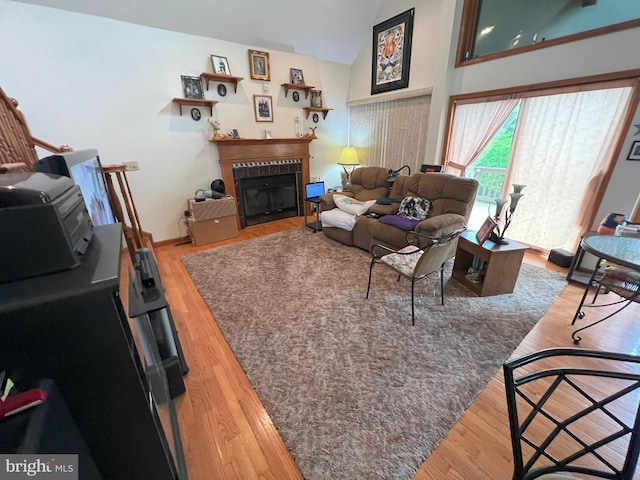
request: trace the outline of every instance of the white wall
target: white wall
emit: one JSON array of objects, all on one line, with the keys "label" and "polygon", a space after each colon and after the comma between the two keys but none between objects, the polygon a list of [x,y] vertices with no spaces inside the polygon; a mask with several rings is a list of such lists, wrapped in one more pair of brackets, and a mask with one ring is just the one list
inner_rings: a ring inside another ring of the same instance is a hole
[{"label": "white wall", "polygon": [[[265,128],[271,129],[273,137],[294,137],[294,118],[299,115],[306,133],[314,123],[304,118],[304,94],[298,104],[285,97],[281,84],[289,81],[290,68],[302,68],[306,83],[322,89],[326,107],[335,109],[317,124],[317,140],[311,141],[311,176],[323,177],[329,185],[340,184],[339,166],[335,163],[347,138],[347,115],[345,105],[349,79],[349,66],[284,52],[270,51],[271,82],[250,80],[247,49],[254,47],[156,29],[44,7],[0,0],[0,85],[6,94],[19,100],[33,135],[55,145],[69,144],[76,149],[97,147],[105,164],[133,161],[139,162],[140,171],[127,174],[143,228],[152,233],[156,241],[176,238],[187,233],[179,220],[188,199],[198,188],[207,188],[212,180],[221,176],[216,145],[209,141],[212,131],[206,120],[210,113],[201,107],[203,118],[198,122],[193,121],[186,106],[182,116],[171,98],[183,96],[180,75],[198,75],[204,71],[211,72],[210,53],[227,57],[232,75],[244,77],[234,95],[232,85],[227,84],[227,96],[220,97],[213,82],[205,98],[220,101],[214,108],[213,118],[221,123],[223,133],[235,127],[244,138],[263,138]],[[275,123],[256,123],[253,108],[253,94],[262,94],[264,85],[273,98]]]}]

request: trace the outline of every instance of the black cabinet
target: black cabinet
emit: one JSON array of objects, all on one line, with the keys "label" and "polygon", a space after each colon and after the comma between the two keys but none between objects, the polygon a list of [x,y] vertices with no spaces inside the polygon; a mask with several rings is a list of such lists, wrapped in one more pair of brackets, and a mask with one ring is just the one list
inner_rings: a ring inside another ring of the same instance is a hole
[{"label": "black cabinet", "polygon": [[[175,440],[179,438],[173,405],[166,394],[159,401],[157,393],[150,391],[149,374],[145,374],[119,294],[120,270],[121,224],[95,227],[95,235],[82,259],[81,265],[73,269],[0,285],[0,370],[7,370],[18,384],[48,377],[55,381],[101,473],[108,479],[131,479],[152,478],[156,480],[186,478],[185,474],[176,467],[184,464],[181,451],[176,451]],[[153,381],[156,388],[167,389],[166,378],[162,370]],[[46,235],[42,236],[42,250],[47,248]]]}]

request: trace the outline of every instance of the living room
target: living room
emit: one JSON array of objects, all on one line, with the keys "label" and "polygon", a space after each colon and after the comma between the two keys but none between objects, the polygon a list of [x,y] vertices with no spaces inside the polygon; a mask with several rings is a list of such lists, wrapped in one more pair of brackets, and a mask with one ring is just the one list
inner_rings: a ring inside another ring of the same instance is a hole
[{"label": "living room", "polygon": [[[203,119],[194,123],[186,107],[182,116],[171,98],[183,96],[180,76],[212,72],[210,54],[226,56],[232,74],[245,78],[238,93],[221,97],[207,90],[208,97],[218,101],[212,115],[226,133],[235,127],[244,138],[263,138],[265,124],[256,122],[249,98],[254,94],[262,94],[266,84],[276,107],[275,122],[267,124],[274,137],[293,137],[296,116],[301,117],[303,133],[315,126],[317,139],[311,142],[311,177],[321,177],[327,186],[340,185],[341,168],[337,163],[341,149],[349,144],[348,103],[375,98],[370,93],[371,32],[361,38],[362,46],[351,65],[283,52],[271,54],[271,82],[249,80],[247,50],[253,47],[145,27],[61,10],[10,1],[2,1],[2,35],[7,48],[0,52],[2,64],[13,66],[3,71],[2,86],[7,94],[17,99],[34,135],[56,145],[68,144],[75,148],[97,148],[104,163],[137,162],[141,171],[128,174],[143,226],[158,242],[187,235],[179,221],[187,201],[198,188],[207,188],[211,180],[222,177],[215,144],[208,141],[213,131],[205,119],[209,110],[202,109]],[[457,32],[462,2],[425,1],[416,5],[412,60],[407,94],[432,90],[424,163],[439,163],[443,146],[449,96],[636,69],[632,51],[639,29],[632,29],[454,69],[452,59],[457,47]],[[609,212],[630,212],[638,195],[630,182],[634,177],[633,162],[624,161],[635,132],[630,128],[597,218]],[[289,81],[290,68],[301,68],[307,83],[322,91],[325,106],[333,110],[317,124],[304,117],[300,104],[286,98],[280,84]],[[415,5],[402,1],[396,5],[383,5],[373,23],[379,23]],[[61,32],[57,25],[74,25]],[[45,74],[47,86],[38,79]]]},{"label": "living room", "polygon": [[[244,138],[264,138],[264,125],[256,121],[250,98],[255,94],[272,95],[276,118],[268,127],[274,137],[293,137],[298,115],[305,133],[315,126],[317,138],[310,143],[311,155],[310,177],[322,178],[329,186],[340,185],[341,168],[337,163],[341,149],[349,144],[349,105],[377,99],[370,93],[371,27],[410,8],[416,7],[408,96],[431,92],[425,163],[439,163],[444,146],[449,97],[512,87],[626,71],[638,68],[636,47],[640,38],[640,27],[468,66],[453,68],[463,1],[428,0],[381,3],[379,11],[367,13],[371,19],[353,61],[344,63],[248,43],[244,44],[142,26],[28,3],[0,0],[0,37],[5,48],[0,49],[0,64],[7,66],[0,73],[0,85],[9,96],[16,97],[34,135],[55,144],[68,144],[76,148],[98,148],[104,164],[137,161],[140,170],[127,173],[144,229],[153,233],[154,241],[169,244],[187,235],[182,218],[187,199],[222,174],[210,124],[204,120],[195,121],[170,100],[183,95],[180,76],[211,72],[210,54],[226,56],[233,75],[244,77],[235,94],[228,85],[226,97],[209,90],[206,97],[218,101],[211,117],[220,123],[225,133],[235,128]],[[193,466],[192,478],[207,478],[205,471],[215,471],[219,478],[246,474],[244,462],[258,464],[254,473],[277,478],[296,478],[297,473],[286,459],[280,467],[242,458],[240,447],[219,444],[227,428],[238,443],[237,430],[248,430],[247,426],[227,426],[225,418],[216,417],[204,430],[196,429],[189,448],[210,435],[205,429],[219,430],[209,447],[235,452],[214,462]],[[630,212],[638,197],[638,164],[626,159],[640,121],[640,110],[632,118],[605,194],[595,217],[598,222],[608,212]],[[317,123],[305,117],[300,106],[284,95],[281,84],[289,81],[290,68],[302,69],[306,83],[322,91],[324,104],[333,110]],[[271,82],[251,80],[246,50],[255,48],[270,52]],[[180,323],[185,322],[189,299],[199,305],[197,312],[207,311],[193,290],[170,299]],[[250,444],[257,458],[270,455],[288,457],[277,439],[269,446]],[[160,257],[161,266],[170,278],[175,257]],[[219,363],[241,375],[240,368],[225,356]],[[201,326],[188,328],[190,341],[197,343]],[[215,403],[201,385],[192,394]],[[234,389],[228,385],[217,385],[216,396]],[[271,232],[294,225],[293,219],[272,228]],[[224,340],[215,339],[215,348],[223,348]],[[307,18],[303,5],[295,15]],[[245,380],[230,379],[250,389]],[[274,435],[273,426],[263,432],[267,436]],[[199,420],[186,414],[191,425]],[[243,10],[236,21],[241,26]]]}]

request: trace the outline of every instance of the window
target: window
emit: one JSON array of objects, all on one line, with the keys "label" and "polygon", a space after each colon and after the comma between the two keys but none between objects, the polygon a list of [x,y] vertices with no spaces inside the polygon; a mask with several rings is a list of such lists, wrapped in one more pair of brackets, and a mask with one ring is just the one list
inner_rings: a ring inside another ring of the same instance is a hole
[{"label": "window", "polygon": [[640,2],[636,0],[509,0],[465,0],[457,61],[456,66],[502,57],[616,31],[640,26]]}]

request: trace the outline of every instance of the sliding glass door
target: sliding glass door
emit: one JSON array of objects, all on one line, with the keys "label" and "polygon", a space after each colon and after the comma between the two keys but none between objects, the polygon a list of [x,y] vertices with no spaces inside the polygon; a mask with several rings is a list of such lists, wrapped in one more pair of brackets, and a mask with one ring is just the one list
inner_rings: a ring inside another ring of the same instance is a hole
[{"label": "sliding glass door", "polygon": [[495,213],[495,197],[508,198],[512,183],[526,185],[506,237],[546,250],[563,247],[573,249],[581,233],[591,226],[585,224],[594,210],[596,194],[611,163],[612,154],[633,89],[629,85],[611,88],[587,89],[489,101],[470,102],[455,107],[445,171],[479,179],[481,187],[469,228],[476,229],[487,216]]}]

